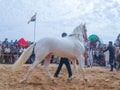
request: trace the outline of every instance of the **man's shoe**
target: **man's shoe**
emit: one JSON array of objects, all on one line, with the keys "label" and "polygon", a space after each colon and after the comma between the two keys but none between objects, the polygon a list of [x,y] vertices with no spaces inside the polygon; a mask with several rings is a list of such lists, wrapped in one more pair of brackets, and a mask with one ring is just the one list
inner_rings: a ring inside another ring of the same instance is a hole
[{"label": "man's shoe", "polygon": [[113,70],[109,70],[112,72],[113,72]]},{"label": "man's shoe", "polygon": [[56,78],[58,78],[58,76],[53,76]]},{"label": "man's shoe", "polygon": [[75,78],[77,76],[73,75],[70,77],[68,78]]}]

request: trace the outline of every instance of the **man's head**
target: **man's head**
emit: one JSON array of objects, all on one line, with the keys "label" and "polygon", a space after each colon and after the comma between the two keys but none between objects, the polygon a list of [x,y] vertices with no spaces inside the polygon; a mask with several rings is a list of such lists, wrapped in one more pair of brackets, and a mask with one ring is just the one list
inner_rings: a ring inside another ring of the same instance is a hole
[{"label": "man's head", "polygon": [[112,41],[109,41],[109,45],[112,45]]},{"label": "man's head", "polygon": [[8,40],[8,38],[5,38],[5,40]]},{"label": "man's head", "polygon": [[67,33],[63,32],[61,36],[63,37],[67,36]]}]

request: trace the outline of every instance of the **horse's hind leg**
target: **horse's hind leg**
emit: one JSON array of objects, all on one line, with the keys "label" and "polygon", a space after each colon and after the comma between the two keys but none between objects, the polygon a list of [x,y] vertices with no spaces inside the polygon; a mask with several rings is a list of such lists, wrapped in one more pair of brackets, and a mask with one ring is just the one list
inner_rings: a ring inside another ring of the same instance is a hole
[{"label": "horse's hind leg", "polygon": [[30,67],[26,74],[20,82],[23,83],[25,83],[28,78],[28,77],[33,70],[39,63],[41,61],[35,60],[34,62]]},{"label": "horse's hind leg", "polygon": [[54,78],[50,72],[49,71],[48,67],[50,63],[51,57],[50,53],[49,55],[45,57],[45,59],[44,68],[46,72],[52,81],[53,79],[54,81]]}]

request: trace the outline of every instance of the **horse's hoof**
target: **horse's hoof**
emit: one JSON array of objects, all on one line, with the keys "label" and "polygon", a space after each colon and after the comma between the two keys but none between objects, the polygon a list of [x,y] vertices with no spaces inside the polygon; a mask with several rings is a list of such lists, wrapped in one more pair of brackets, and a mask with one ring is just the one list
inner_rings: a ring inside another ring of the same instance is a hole
[{"label": "horse's hoof", "polygon": [[74,78],[69,78],[66,80],[70,81]]},{"label": "horse's hoof", "polygon": [[20,79],[20,83],[24,83],[22,84],[26,83],[26,80],[22,79],[21,81]]},{"label": "horse's hoof", "polygon": [[88,79],[87,78],[83,79],[86,81],[84,82],[88,82]]},{"label": "horse's hoof", "polygon": [[73,79],[74,78],[69,78],[68,77],[67,82],[71,82]]},{"label": "horse's hoof", "polygon": [[85,79],[86,82],[89,80]]},{"label": "horse's hoof", "polygon": [[57,84],[57,81],[53,79],[52,82],[52,83]]}]

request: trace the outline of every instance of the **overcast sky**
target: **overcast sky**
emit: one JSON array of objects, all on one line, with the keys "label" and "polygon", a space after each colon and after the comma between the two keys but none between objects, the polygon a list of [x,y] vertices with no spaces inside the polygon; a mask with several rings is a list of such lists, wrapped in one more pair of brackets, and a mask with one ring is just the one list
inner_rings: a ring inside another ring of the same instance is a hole
[{"label": "overcast sky", "polygon": [[0,40],[4,41],[4,38],[8,38],[10,42],[10,40],[20,39],[22,36],[26,40],[34,41],[34,23],[32,22],[29,24],[27,24],[28,20],[33,16],[35,12],[37,12],[36,31],[36,41],[37,41],[42,38],[47,37],[60,37],[60,36],[62,32],[67,32],[69,35],[73,30],[76,26],[78,26],[82,21],[82,23],[86,22],[88,36],[92,34],[96,34],[97,35],[102,39],[104,43],[108,43],[109,40],[115,41],[115,40],[117,36],[120,32],[120,0],[0,0]]}]

